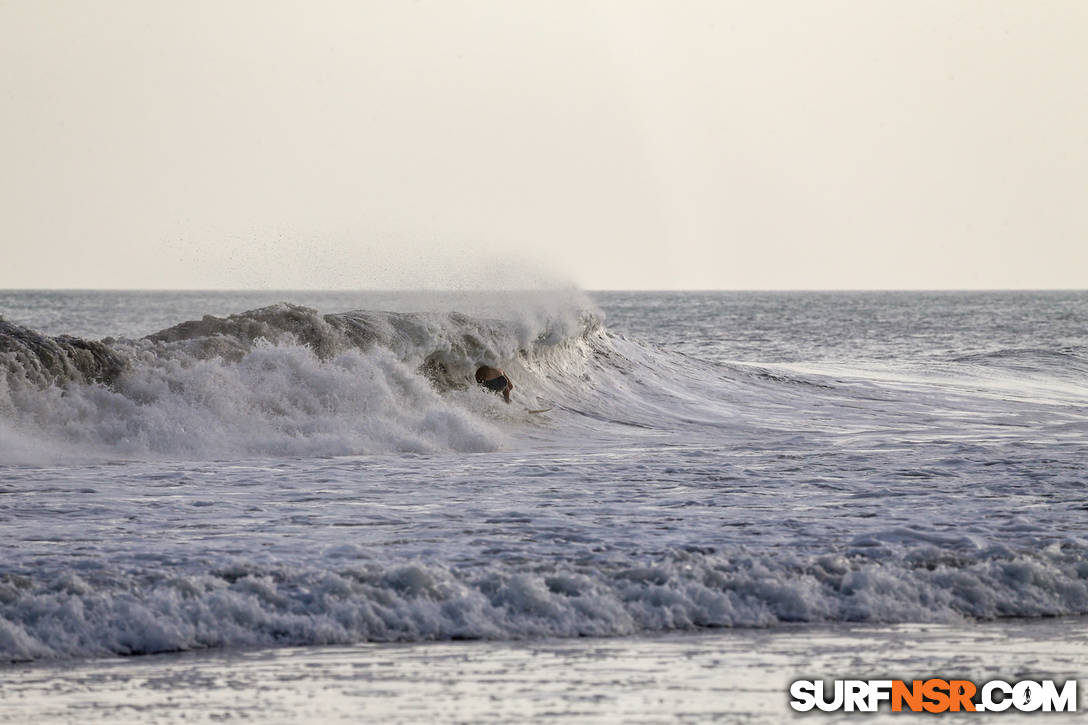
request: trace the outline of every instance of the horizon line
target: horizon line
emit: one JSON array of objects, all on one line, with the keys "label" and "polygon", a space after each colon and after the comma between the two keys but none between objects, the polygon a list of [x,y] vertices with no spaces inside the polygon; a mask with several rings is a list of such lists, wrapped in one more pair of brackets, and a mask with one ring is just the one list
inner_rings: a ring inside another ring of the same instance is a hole
[{"label": "horizon line", "polygon": [[726,292],[779,293],[792,292],[1087,292],[1088,288],[1061,287],[832,287],[788,288],[784,287],[706,288],[661,287],[657,288],[614,287],[586,288],[569,286],[483,289],[445,288],[315,288],[267,287],[263,288],[187,287],[0,287],[0,293],[21,292],[56,293],[67,292],[173,292],[228,293],[313,293],[336,294],[393,293],[416,293],[425,292],[448,293],[500,293],[577,291],[589,293],[602,292],[686,292],[693,293]]}]

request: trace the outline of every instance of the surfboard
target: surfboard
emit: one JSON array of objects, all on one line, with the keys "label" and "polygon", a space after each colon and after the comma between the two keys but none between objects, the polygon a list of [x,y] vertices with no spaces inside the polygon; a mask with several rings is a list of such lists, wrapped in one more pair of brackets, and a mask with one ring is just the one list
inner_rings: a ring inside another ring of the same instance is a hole
[{"label": "surfboard", "polygon": [[527,412],[531,414],[537,414],[547,412],[554,408],[548,407],[550,408],[534,409],[526,409]]}]

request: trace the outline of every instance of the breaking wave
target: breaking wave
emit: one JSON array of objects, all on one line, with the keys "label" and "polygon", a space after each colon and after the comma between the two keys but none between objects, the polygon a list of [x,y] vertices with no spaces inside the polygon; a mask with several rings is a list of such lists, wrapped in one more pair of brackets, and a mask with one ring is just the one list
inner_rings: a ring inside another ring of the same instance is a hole
[{"label": "breaking wave", "polygon": [[[673,550],[648,561],[600,563],[547,562],[512,568],[496,564],[460,568],[418,561],[391,566],[360,563],[319,570],[262,567],[241,561],[200,574],[186,573],[61,574],[50,578],[0,577],[0,657],[9,660],[166,652],[215,647],[306,645],[401,641],[628,635],[637,632],[735,627],[766,627],[781,623],[860,622],[953,622],[974,619],[1060,615],[1088,611],[1088,561],[1084,547],[1070,543],[1028,555],[1000,546],[950,555],[937,547],[921,546],[900,553],[898,560],[883,560],[874,555],[722,554]],[[350,546],[329,553],[329,558],[353,558]]]},{"label": "breaking wave", "polygon": [[453,312],[444,314],[377,312],[326,314],[297,305],[280,304],[223,318],[207,316],[134,340],[89,341],[67,336],[52,337],[0,320],[0,419],[9,458],[101,454],[114,457],[160,455],[205,458],[256,455],[335,455],[391,452],[482,451],[500,448],[505,437],[492,422],[500,413],[493,400],[470,385],[478,362],[518,366],[602,333],[599,319],[589,312],[519,322],[479,319]]},{"label": "breaking wave", "polygon": [[[105,481],[99,532],[135,532],[133,542],[84,547],[73,533],[81,518],[45,508],[33,525],[50,524],[53,538],[25,538],[12,563],[0,570],[0,660],[148,653],[217,647],[473,638],[622,635],[650,631],[771,626],[786,622],[897,622],[1088,614],[1088,547],[1074,529],[1083,507],[1084,361],[1080,351],[1009,350],[949,359],[931,370],[710,362],[609,332],[597,311],[576,306],[512,320],[460,314],[358,311],[330,315],[289,303],[220,318],[208,316],[137,339],[52,337],[0,320],[0,463],[179,458],[190,461],[255,458],[263,468],[249,480],[223,466],[206,466],[229,496],[218,496],[200,480],[176,483],[201,499],[168,519],[145,518],[128,495],[161,474],[138,471],[113,477],[93,467],[75,468],[75,481]],[[534,466],[552,451],[574,463],[566,479],[545,470],[524,490],[511,457],[450,456],[418,465],[402,481],[381,468],[361,474],[374,486],[361,486],[355,469],[338,468],[340,500],[308,490],[259,534],[281,548],[243,558],[253,541],[238,513],[203,514],[230,496],[257,510],[278,483],[272,468],[286,455],[309,475],[317,456],[495,451],[525,449]],[[301,514],[307,505],[326,512],[343,500],[379,510],[426,498],[446,465],[481,458],[479,485],[446,490],[425,526],[435,540],[401,550],[401,535],[345,538]],[[529,494],[541,506],[500,531],[485,528],[481,490],[495,497]],[[512,406],[473,383],[480,362],[504,367],[516,385]],[[157,549],[157,525],[210,527],[204,549],[180,533]],[[1016,501],[1033,499],[1047,485],[1048,517],[1018,518]],[[962,512],[941,523],[941,535],[920,518],[961,506]],[[736,506],[752,519],[726,522],[716,513]],[[0,486],[0,494],[38,493],[33,475],[24,488]],[[921,513],[912,508],[932,493],[942,498]]]},{"label": "breaking wave", "polygon": [[[989,434],[979,423],[991,418],[997,426],[1017,411],[1006,404],[1009,397],[1065,403],[1083,400],[1088,361],[1072,351],[1005,350],[956,358],[918,374],[892,368],[839,370],[801,365],[764,366],[705,361],[609,332],[599,311],[581,304],[530,314],[519,320],[490,319],[457,313],[355,312],[328,314],[285,303],[219,318],[208,315],[137,339],[50,337],[0,319],[0,454],[6,462],[161,457],[195,460],[271,455],[318,456],[387,453],[479,452],[503,449],[520,432],[539,430],[540,422],[525,418],[526,408],[552,408],[567,437],[683,435],[711,441],[724,435],[819,433],[884,426],[962,436],[964,426]],[[480,363],[502,366],[515,382],[517,405],[507,406],[472,383]],[[1067,405],[1043,424],[1067,425],[1080,417]]]}]

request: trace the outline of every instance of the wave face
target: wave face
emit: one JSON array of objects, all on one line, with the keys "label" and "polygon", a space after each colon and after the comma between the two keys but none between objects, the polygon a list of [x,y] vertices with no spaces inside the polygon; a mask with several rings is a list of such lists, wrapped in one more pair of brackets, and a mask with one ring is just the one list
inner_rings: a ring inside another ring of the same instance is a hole
[{"label": "wave face", "polygon": [[[661,630],[769,626],[800,622],[933,622],[1088,614],[1088,544],[1083,527],[1088,450],[1088,361],[1076,305],[1028,345],[954,346],[955,328],[939,328],[923,297],[899,330],[885,301],[853,301],[859,317],[884,319],[874,354],[802,356],[824,342],[811,330],[781,359],[733,359],[724,351],[752,349],[768,333],[760,315],[735,315],[749,326],[726,329],[701,298],[626,295],[617,315],[672,343],[664,346],[610,329],[585,299],[489,314],[360,311],[330,314],[290,303],[186,322],[143,337],[84,340],[0,322],[0,571],[0,660],[27,660],[229,647],[442,639],[620,635]],[[511,406],[473,382],[480,362],[502,366],[516,386]],[[918,354],[889,353],[889,329],[917,346],[923,333],[935,341]]]},{"label": "wave face", "polygon": [[574,317],[514,322],[478,319],[459,314],[360,312],[324,315],[300,305],[279,304],[235,315],[186,322],[136,340],[89,341],[67,336],[49,337],[8,322],[0,322],[0,402],[10,438],[21,437],[24,449],[36,449],[47,459],[51,453],[118,456],[160,455],[205,458],[272,454],[335,455],[394,452],[481,451],[498,449],[506,438],[487,418],[492,407],[483,396],[465,395],[479,361],[515,360],[540,354],[596,332],[600,322],[588,312]]}]

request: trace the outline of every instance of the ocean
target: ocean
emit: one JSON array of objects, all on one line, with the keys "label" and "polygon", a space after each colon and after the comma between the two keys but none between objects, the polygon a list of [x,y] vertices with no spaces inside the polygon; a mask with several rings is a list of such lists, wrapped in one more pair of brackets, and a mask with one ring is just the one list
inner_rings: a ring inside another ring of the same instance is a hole
[{"label": "ocean", "polygon": [[[0,292],[0,683],[0,721],[197,721],[244,715],[260,721],[396,720],[777,721],[791,716],[786,685],[801,676],[1084,677],[1088,672],[1088,292],[558,292],[513,293],[163,292]],[[515,386],[510,405],[472,381],[478,364],[500,366]]]}]

